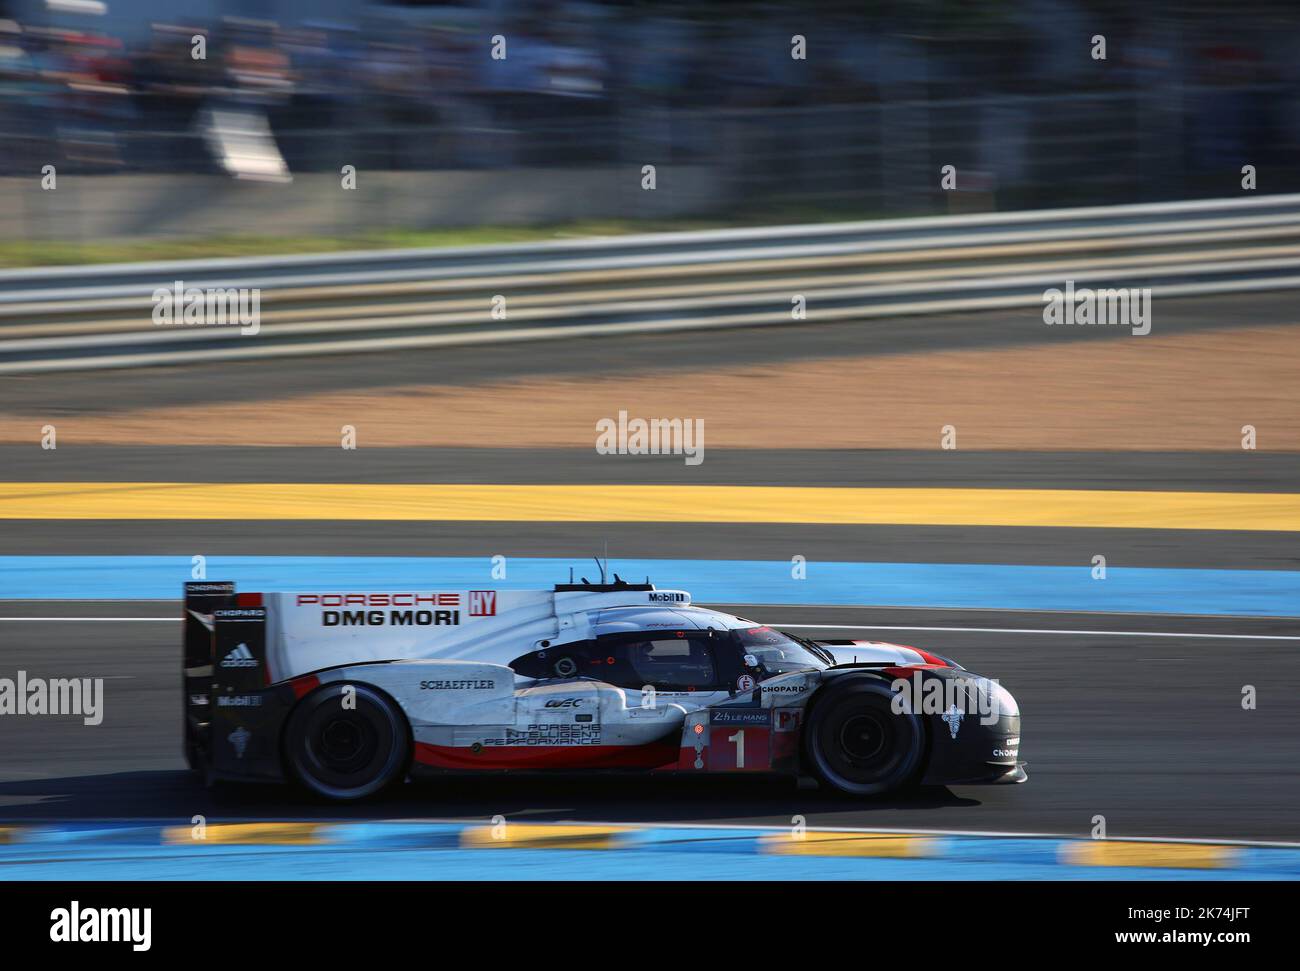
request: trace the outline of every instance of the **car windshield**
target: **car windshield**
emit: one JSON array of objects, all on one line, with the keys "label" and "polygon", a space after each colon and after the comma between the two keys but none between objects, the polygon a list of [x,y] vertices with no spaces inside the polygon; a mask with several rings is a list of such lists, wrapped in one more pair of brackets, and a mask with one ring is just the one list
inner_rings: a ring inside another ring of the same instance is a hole
[{"label": "car windshield", "polygon": [[766,677],[801,670],[824,670],[828,665],[824,659],[803,644],[786,634],[767,626],[758,626],[749,628],[742,628],[735,631],[744,652],[756,657]]}]

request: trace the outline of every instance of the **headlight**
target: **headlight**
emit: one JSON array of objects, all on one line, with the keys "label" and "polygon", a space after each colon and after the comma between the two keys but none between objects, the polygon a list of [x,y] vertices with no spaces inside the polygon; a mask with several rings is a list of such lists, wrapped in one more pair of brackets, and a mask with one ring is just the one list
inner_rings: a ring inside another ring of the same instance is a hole
[{"label": "headlight", "polygon": [[997,716],[1019,716],[1020,712],[1016,701],[1010,692],[995,682],[989,682],[993,714]]}]

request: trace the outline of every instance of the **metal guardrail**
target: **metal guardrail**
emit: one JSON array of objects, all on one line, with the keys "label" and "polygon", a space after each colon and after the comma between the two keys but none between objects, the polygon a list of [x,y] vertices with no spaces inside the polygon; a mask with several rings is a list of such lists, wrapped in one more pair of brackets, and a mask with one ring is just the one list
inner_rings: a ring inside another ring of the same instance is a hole
[{"label": "metal guardrail", "polygon": [[[528,244],[0,271],[0,373],[12,374],[328,354],[695,329],[792,325],[792,298],[804,296],[807,323],[1042,305],[1043,291],[1072,280],[1077,287],[1151,287],[1154,297],[1300,288],[1300,194],[1155,204],[649,235]],[[152,293],[178,282],[197,288],[258,288],[261,292],[260,332],[246,337],[236,327],[156,326],[152,321]],[[493,297],[505,297],[505,317],[493,317]]]}]

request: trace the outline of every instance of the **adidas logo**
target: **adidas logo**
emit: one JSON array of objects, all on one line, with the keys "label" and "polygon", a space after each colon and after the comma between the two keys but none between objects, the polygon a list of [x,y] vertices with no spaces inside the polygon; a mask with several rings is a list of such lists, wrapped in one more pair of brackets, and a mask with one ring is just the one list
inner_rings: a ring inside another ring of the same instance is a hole
[{"label": "adidas logo", "polygon": [[223,668],[243,668],[256,667],[258,663],[245,643],[241,643],[223,658],[219,666]]}]

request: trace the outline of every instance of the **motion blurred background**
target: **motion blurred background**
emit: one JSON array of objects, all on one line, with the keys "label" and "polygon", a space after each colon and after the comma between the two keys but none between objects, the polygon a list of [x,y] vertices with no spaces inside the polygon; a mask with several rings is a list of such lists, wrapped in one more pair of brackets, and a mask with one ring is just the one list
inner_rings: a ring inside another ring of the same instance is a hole
[{"label": "motion blurred background", "polygon": [[[474,227],[669,220],[756,224],[1199,197],[1236,190],[1243,161],[1268,170],[1261,192],[1300,188],[1300,20],[1289,2],[1127,4],[1118,0],[915,0],[722,3],[546,0],[468,0],[380,3],[349,0],[7,0],[0,7],[0,234],[12,241],[239,236],[332,236]],[[65,192],[30,194],[26,180],[48,163],[65,172],[98,174]],[[664,170],[656,192],[643,191],[635,174],[646,163]],[[10,262],[60,258],[58,251],[9,249]],[[946,164],[960,172],[955,193],[941,190],[937,173]],[[340,171],[347,164],[360,172],[355,193],[339,191]],[[793,36],[805,38],[807,59],[790,57]],[[1094,59],[1094,34],[1106,37],[1106,60]],[[490,56],[495,35],[505,38],[505,59]]]},{"label": "motion blurred background", "polygon": [[[769,822],[1088,835],[1103,814],[1113,835],[1298,840],[1300,632],[1300,321],[1300,13],[1293,3],[951,2],[464,2],[375,4],[352,0],[0,0],[0,370],[0,673],[109,678],[104,725],[9,719],[0,724],[0,821],[297,816],[306,810],[289,793],[223,803],[182,771],[175,597],[201,555],[210,577],[261,590],[381,583],[394,566],[481,586],[550,582],[608,549],[613,568],[669,586],[694,576],[696,598],[825,637],[879,637],[934,649],[1002,680],[1022,704],[1029,785],[933,792],[867,805],[777,787],[658,788],[506,781],[402,796],[349,811],[367,816]],[[150,293],[183,277],[187,285],[259,289],[262,329],[155,326]],[[596,453],[596,423],[623,413],[703,421],[706,460]],[[1151,328],[1045,326],[1043,295],[1065,285],[1151,289]],[[591,488],[630,497],[611,521],[592,521]],[[849,492],[856,519],[837,521],[814,490]],[[786,498],[754,512],[747,491],[758,485]],[[384,487],[402,485],[434,499],[401,506]],[[519,486],[516,501],[492,501],[481,486]],[[308,502],[316,486],[339,486],[337,503]],[[1242,708],[1242,685],[1259,687],[1258,709]],[[507,581],[487,573],[496,555],[511,563]]]}]

